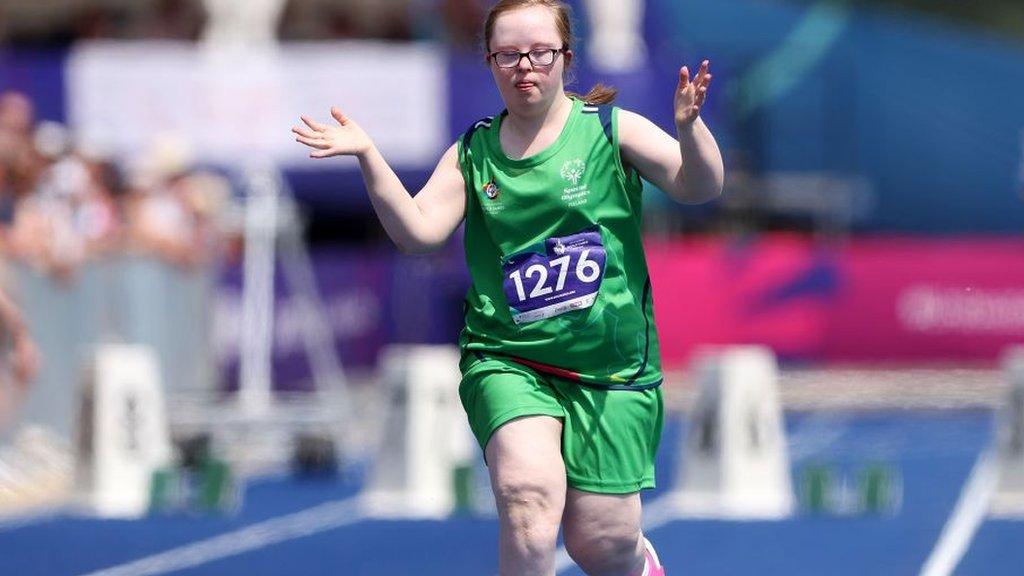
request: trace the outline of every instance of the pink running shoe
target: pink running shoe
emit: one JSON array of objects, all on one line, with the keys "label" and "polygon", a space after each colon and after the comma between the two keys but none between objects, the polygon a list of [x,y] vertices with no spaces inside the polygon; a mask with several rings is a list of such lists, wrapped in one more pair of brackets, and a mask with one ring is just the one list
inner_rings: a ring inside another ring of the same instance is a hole
[{"label": "pink running shoe", "polygon": [[647,566],[644,575],[647,576],[665,576],[666,573],[664,568],[661,563],[653,546],[645,537],[644,540],[644,552]]}]

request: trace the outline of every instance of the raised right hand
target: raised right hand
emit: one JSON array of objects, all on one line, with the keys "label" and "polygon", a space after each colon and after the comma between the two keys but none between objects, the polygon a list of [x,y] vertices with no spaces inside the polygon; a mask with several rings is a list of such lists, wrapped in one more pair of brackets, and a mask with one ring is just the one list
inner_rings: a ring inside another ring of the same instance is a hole
[{"label": "raised right hand", "polygon": [[337,125],[322,124],[305,116],[299,117],[308,128],[298,127],[293,127],[292,131],[296,135],[296,141],[306,145],[313,149],[310,153],[310,158],[326,158],[334,156],[345,155],[359,156],[369,151],[373,145],[368,135],[352,120],[346,116],[336,107],[331,107],[331,116],[337,121]]}]

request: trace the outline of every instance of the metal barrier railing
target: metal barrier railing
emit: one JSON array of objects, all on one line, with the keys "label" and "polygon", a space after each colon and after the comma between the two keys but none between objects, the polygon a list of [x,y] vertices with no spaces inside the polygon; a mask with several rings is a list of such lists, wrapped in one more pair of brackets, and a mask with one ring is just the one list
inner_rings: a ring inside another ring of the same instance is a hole
[{"label": "metal barrier railing", "polygon": [[213,392],[216,387],[216,365],[211,341],[212,309],[216,279],[214,267],[183,269],[150,257],[135,255],[114,255],[81,267],[71,281],[56,279],[17,262],[9,264],[8,284],[41,353],[42,361],[39,373],[20,411],[18,421],[44,425],[65,439],[72,439],[78,392],[84,366],[90,354],[90,348],[100,343],[119,342],[149,345],[159,357],[162,388],[169,394],[185,392]]}]

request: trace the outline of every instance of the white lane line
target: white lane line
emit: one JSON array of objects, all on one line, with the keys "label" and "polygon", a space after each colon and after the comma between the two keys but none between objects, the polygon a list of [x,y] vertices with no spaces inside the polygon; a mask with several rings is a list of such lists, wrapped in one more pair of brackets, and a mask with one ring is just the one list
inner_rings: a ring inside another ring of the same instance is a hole
[{"label": "white lane line", "polygon": [[999,464],[997,455],[992,450],[986,450],[979,457],[962,491],[959,499],[942,531],[934,549],[921,570],[920,576],[947,576],[951,574],[967,550],[974,536],[984,519],[997,484]]},{"label": "white lane line", "polygon": [[124,564],[89,573],[87,576],[150,576],[176,571],[287,541],[311,535],[360,521],[366,516],[359,504],[358,496],[344,500],[329,502],[295,513],[255,524],[241,529],[160,553]]},{"label": "white lane line", "polygon": [[[787,443],[791,456],[791,465],[807,459],[833,446],[849,429],[846,419],[830,416],[809,418],[790,437]],[[678,515],[671,492],[669,492],[643,505],[642,529],[644,533],[649,533],[677,519]],[[555,569],[558,574],[576,565],[562,545],[556,552],[556,560]]]}]

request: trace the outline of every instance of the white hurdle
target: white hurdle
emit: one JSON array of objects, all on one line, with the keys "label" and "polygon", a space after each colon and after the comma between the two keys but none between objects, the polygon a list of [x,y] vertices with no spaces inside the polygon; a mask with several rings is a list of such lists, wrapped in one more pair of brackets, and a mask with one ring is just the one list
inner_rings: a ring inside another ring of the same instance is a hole
[{"label": "white hurdle", "polygon": [[962,490],[954,510],[944,526],[939,539],[920,571],[920,576],[948,576],[953,573],[966,552],[986,517],[1006,519],[1024,519],[1024,346],[1011,346],[1006,349],[1003,360],[1003,373],[1008,383],[1006,398],[997,415],[995,433],[987,448],[983,450]]},{"label": "white hurdle", "polygon": [[363,508],[369,516],[389,518],[444,518],[453,512],[455,507],[455,469],[473,462],[475,445],[458,396],[460,378],[458,348],[453,346],[397,345],[386,348],[381,359],[382,382],[387,388],[389,408],[382,442],[373,465],[368,484],[360,496]]},{"label": "white hurdle", "polygon": [[134,518],[145,515],[149,508],[152,473],[158,468],[171,463],[172,455],[166,412],[156,355],[151,348],[141,345],[105,344],[97,348],[87,367],[80,398],[76,483],[80,488],[79,500],[86,509],[102,517]]},{"label": "white hurdle", "polygon": [[997,428],[994,448],[998,464],[998,477],[995,494],[990,505],[990,515],[996,517],[1024,518],[1024,346],[1016,346],[1008,349],[1004,356],[1003,365],[1004,376],[1007,380],[1008,387],[1006,398],[997,418]]},{"label": "white hurdle", "polygon": [[689,430],[677,477],[682,481],[668,496],[676,513],[684,517],[740,519],[776,519],[792,515],[795,506],[778,387],[777,367],[773,353],[767,348],[755,346],[739,346],[719,349],[710,349],[696,356],[693,372],[699,385],[699,395],[689,422]]}]

